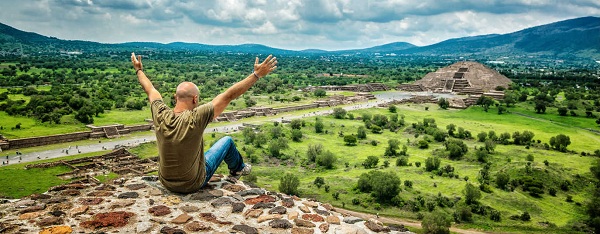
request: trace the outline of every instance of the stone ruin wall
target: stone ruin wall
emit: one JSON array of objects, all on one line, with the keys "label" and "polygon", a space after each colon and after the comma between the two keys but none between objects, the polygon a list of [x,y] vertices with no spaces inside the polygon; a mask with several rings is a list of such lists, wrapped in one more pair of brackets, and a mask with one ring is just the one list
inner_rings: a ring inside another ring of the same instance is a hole
[{"label": "stone ruin wall", "polygon": [[[95,130],[88,131],[54,135],[26,138],[14,139],[10,139],[6,140],[7,144],[0,145],[3,150],[10,149],[14,149],[32,147],[53,144],[83,140],[94,138],[103,137],[104,133],[94,129]],[[124,125],[120,131],[128,133],[139,131],[146,131],[152,129],[152,124],[140,124],[142,125],[125,126]],[[100,131],[102,131],[102,127],[99,127]]]}]

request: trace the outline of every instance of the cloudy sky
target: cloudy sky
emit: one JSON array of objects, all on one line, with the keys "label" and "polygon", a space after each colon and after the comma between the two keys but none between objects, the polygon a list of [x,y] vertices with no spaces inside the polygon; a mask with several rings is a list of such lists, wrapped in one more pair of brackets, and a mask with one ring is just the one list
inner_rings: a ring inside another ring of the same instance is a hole
[{"label": "cloudy sky", "polygon": [[451,38],[496,33],[508,33],[529,27],[577,17],[590,16],[600,16],[600,1],[596,0],[167,0],[166,0],[1,0],[0,5],[0,22],[17,28],[63,39],[74,39],[113,43],[136,41],[171,42],[179,41],[212,44],[232,44],[257,43],[279,48],[299,50],[310,48],[331,50],[361,48],[402,41],[421,46],[435,43]]}]

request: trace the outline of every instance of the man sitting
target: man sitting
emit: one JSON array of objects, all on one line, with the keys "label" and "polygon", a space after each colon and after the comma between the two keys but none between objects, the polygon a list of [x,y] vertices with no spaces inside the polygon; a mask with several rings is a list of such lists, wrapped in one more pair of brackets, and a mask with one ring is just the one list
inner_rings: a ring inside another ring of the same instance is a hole
[{"label": "man sitting", "polygon": [[188,193],[195,192],[206,185],[220,164],[224,160],[228,166],[231,175],[237,177],[251,173],[251,168],[250,164],[245,164],[231,137],[227,136],[217,141],[208,151],[204,152],[203,141],[203,133],[208,124],[223,112],[230,102],[244,93],[257,81],[277,68],[277,59],[270,55],[260,64],[257,56],[254,66],[254,71],[243,80],[235,84],[206,104],[199,105],[199,88],[191,82],[183,82],[178,85],[175,93],[176,105],[172,110],[163,102],[161,94],[154,87],[143,71],[142,58],[132,53],[131,58],[138,80],[146,93],[151,104],[152,117],[159,151],[159,178],[162,184],[170,191],[182,193]]}]

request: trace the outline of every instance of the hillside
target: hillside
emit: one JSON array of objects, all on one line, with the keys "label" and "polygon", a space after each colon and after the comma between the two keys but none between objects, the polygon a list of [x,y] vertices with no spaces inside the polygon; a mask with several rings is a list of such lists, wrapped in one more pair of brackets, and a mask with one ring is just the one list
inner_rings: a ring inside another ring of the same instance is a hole
[{"label": "hillside", "polygon": [[306,54],[346,54],[350,53],[371,54],[376,53],[427,56],[509,56],[529,54],[547,55],[563,58],[591,58],[600,61],[600,17],[582,17],[553,23],[525,29],[512,33],[483,35],[451,39],[427,46],[420,47],[404,42],[398,42],[362,49],[330,51],[310,49],[299,51],[280,49],[257,44],[227,45],[211,45],[196,43],[175,42],[166,44],[160,43],[132,42],[117,44],[104,44],[95,42],[63,40],[30,32],[25,32],[0,23],[0,49],[4,51],[20,51],[20,47],[24,45],[25,52],[72,50],[94,51],[103,50],[113,50],[141,48],[148,49],[170,50],[227,52],[244,53],[270,53],[283,55]]}]

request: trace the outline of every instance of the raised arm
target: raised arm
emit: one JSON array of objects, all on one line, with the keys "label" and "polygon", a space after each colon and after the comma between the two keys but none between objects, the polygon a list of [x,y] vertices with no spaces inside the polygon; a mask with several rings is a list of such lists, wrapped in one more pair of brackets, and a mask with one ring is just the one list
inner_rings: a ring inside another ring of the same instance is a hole
[{"label": "raised arm", "polygon": [[142,58],[139,54],[136,59],[136,57],[134,53],[132,53],[131,58],[139,82],[142,86],[148,97],[150,103],[151,103],[155,100],[163,99],[160,93],[155,89],[151,82],[143,72]]},{"label": "raised arm", "polygon": [[230,102],[244,93],[251,87],[261,78],[267,75],[271,72],[277,68],[277,62],[276,58],[269,55],[263,62],[259,64],[259,59],[257,56],[254,65],[254,72],[241,81],[235,84],[229,88],[224,92],[220,94],[212,100],[212,102],[214,109],[214,114],[213,118],[215,118],[221,114],[225,109]]}]

